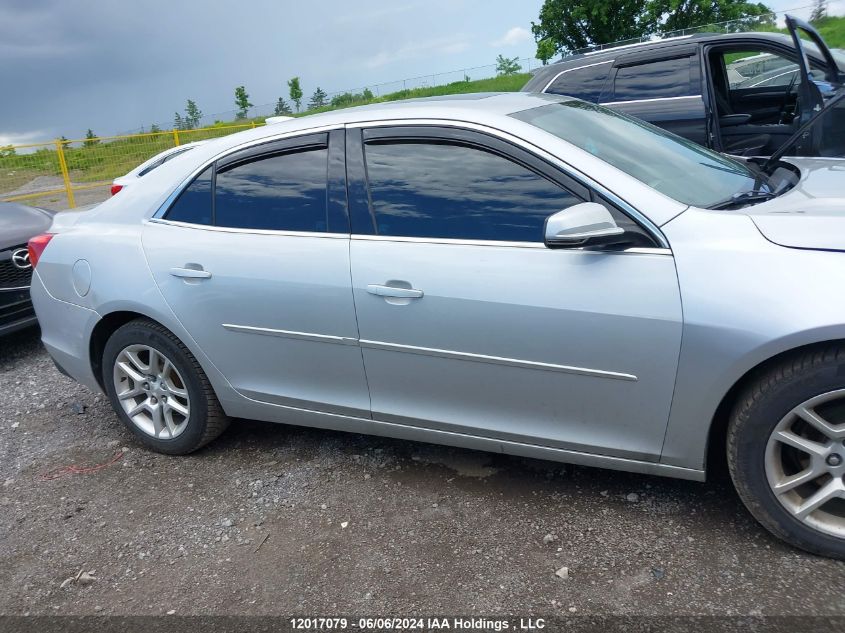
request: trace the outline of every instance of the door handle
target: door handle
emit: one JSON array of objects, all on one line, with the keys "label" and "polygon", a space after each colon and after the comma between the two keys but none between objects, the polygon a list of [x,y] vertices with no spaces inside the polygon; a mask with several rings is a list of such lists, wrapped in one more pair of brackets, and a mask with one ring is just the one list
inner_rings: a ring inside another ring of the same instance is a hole
[{"label": "door handle", "polygon": [[212,277],[212,273],[201,269],[187,268],[171,268],[169,272],[172,276],[189,279],[207,279]]},{"label": "door handle", "polygon": [[420,298],[424,296],[424,292],[421,290],[410,288],[406,288],[374,284],[369,284],[366,289],[368,293],[379,296],[387,297],[406,298]]}]

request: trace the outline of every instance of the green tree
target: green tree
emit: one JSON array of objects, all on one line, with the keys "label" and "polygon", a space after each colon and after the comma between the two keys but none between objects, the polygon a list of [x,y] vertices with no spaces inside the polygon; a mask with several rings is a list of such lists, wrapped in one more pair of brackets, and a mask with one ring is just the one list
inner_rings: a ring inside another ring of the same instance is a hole
[{"label": "green tree", "polygon": [[296,111],[299,112],[301,108],[301,101],[303,96],[303,92],[301,88],[299,77],[292,77],[287,83],[289,90],[289,95],[296,107]]},{"label": "green tree", "polygon": [[308,106],[308,109],[313,109],[325,106],[327,103],[327,95],[319,86],[311,96]]},{"label": "green tree", "polygon": [[0,146],[0,158],[10,157],[16,155],[15,149],[13,145],[8,145],[6,146]]},{"label": "green tree", "polygon": [[361,99],[365,101],[372,101],[375,97],[371,90],[368,88],[364,88],[363,92],[361,94]]},{"label": "green tree", "polygon": [[188,129],[198,128],[202,116],[202,112],[197,106],[195,102],[188,98],[186,106],[184,121]]},{"label": "green tree", "polygon": [[817,22],[827,17],[827,0],[816,0],[812,11],[810,17],[810,22],[813,23]]},{"label": "green tree", "polygon": [[740,21],[725,30],[742,30],[750,27],[773,24],[768,7],[764,4],[738,0],[544,0],[537,22],[532,22],[532,31],[538,45],[537,58],[546,61],[558,53],[564,53],[598,44],[606,44],[658,34],[665,35],[674,31],[733,20]]},{"label": "green tree", "polygon": [[501,54],[496,57],[496,72],[498,76],[511,75],[517,74],[522,69],[520,64],[518,62],[519,57],[510,58],[506,58]]},{"label": "green tree", "polygon": [[98,139],[94,132],[89,128],[86,133],[85,140],[83,144],[84,147],[91,147],[99,143]]},{"label": "green tree", "polygon": [[539,22],[532,22],[532,31],[537,42],[548,40],[552,44],[545,44],[542,53],[550,58],[556,53],[576,50],[590,45],[640,37],[654,31],[654,18],[648,14],[646,6],[651,0],[544,0],[539,16]]},{"label": "green tree", "polygon": [[770,8],[761,3],[747,2],[743,0],[649,0],[645,3],[647,10],[646,22],[653,23],[657,32],[663,35],[668,35],[675,31],[717,24],[730,21],[737,21],[732,24],[722,25],[720,30],[731,32],[743,31],[764,25],[774,25],[774,19]]},{"label": "green tree", "polygon": [[547,65],[550,59],[555,56],[557,49],[554,42],[551,39],[547,38],[537,42],[537,50],[535,55],[537,59],[541,60],[543,65]]},{"label": "green tree", "polygon": [[279,97],[274,109],[274,115],[279,116],[287,115],[291,115],[292,111],[288,103],[281,97]]},{"label": "green tree", "polygon": [[157,133],[161,132],[160,126],[155,123],[151,125],[150,129],[150,133]]},{"label": "green tree", "polygon": [[331,105],[334,107],[342,107],[350,105],[355,101],[354,95],[348,92],[335,95],[331,100]]},{"label": "green tree", "polygon": [[183,118],[179,112],[175,112],[174,117],[173,128],[177,130],[185,130],[185,123]]},{"label": "green tree", "polygon": [[237,112],[236,117],[239,119],[245,119],[247,116],[249,108],[253,107],[253,105],[249,100],[249,96],[244,86],[238,86],[235,90],[235,103],[237,107]]}]

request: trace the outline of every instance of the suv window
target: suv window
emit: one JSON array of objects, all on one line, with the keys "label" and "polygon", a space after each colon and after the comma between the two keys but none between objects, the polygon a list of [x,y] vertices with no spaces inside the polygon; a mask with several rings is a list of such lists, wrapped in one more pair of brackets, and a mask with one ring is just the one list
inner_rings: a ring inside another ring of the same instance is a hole
[{"label": "suv window", "polygon": [[326,202],[327,180],[327,149],[318,149],[268,156],[259,156],[245,162],[235,162],[217,171],[215,189],[215,226],[254,229],[323,232],[327,231],[327,209]]},{"label": "suv window", "polygon": [[595,103],[598,103],[602,93],[602,89],[612,66],[612,60],[587,66],[563,71],[544,92],[571,96]]},{"label": "suv window", "polygon": [[500,155],[479,148],[450,143],[401,141],[365,144],[365,153],[372,208],[378,235],[411,237],[534,242],[542,241],[544,221],[549,215],[583,201],[572,193],[531,170]]},{"label": "suv window", "polygon": [[687,96],[699,93],[691,87],[691,57],[677,58],[621,67],[617,69],[613,84],[612,101],[622,101],[646,99]]},{"label": "suv window", "polygon": [[169,209],[166,215],[167,220],[197,224],[210,225],[212,221],[212,175],[213,167],[209,166],[183,191]]}]

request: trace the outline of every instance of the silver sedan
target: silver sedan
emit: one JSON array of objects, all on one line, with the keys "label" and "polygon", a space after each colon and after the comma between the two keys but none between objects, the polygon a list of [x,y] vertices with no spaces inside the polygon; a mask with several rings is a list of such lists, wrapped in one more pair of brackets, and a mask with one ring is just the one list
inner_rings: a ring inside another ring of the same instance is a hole
[{"label": "silver sedan", "polygon": [[218,436],[234,417],[396,437],[700,481],[711,459],[725,455],[737,490],[755,517],[774,534],[808,551],[845,559],[845,200],[845,161],[795,158],[758,163],[727,158],[641,122],[579,100],[526,94],[474,95],[363,107],[291,120],[208,142],[167,162],[126,191],[85,213],[59,214],[50,233],[31,242],[32,294],[46,347],[62,372],[107,395],[120,419],[147,447],[173,455],[192,452]]}]

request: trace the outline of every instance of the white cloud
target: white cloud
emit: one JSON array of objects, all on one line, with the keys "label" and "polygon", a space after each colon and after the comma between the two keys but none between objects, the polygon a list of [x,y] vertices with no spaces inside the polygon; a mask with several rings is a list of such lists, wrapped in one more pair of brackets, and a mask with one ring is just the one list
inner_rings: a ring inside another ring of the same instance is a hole
[{"label": "white cloud", "polygon": [[433,55],[451,55],[465,51],[469,48],[469,41],[461,34],[447,38],[441,38],[418,42],[412,42],[391,51],[383,50],[368,59],[365,64],[369,68],[377,68],[394,62],[429,57]]},{"label": "white cloud", "polygon": [[510,29],[500,38],[492,42],[491,41],[491,46],[497,47],[508,46],[514,46],[530,40],[531,38],[531,33],[525,28],[517,26]]},{"label": "white cloud", "polygon": [[8,145],[28,144],[41,142],[45,141],[49,142],[50,137],[49,132],[42,130],[35,130],[31,131],[18,133],[11,132],[7,133],[0,132],[0,147]]}]

